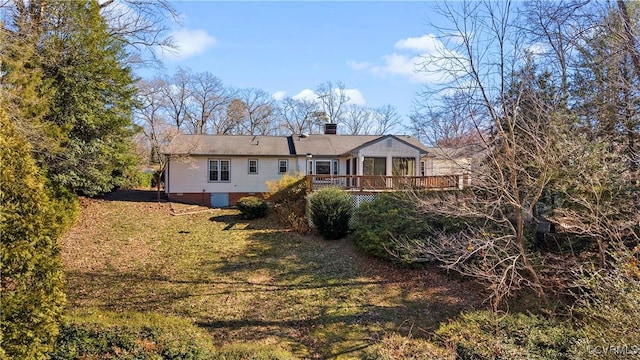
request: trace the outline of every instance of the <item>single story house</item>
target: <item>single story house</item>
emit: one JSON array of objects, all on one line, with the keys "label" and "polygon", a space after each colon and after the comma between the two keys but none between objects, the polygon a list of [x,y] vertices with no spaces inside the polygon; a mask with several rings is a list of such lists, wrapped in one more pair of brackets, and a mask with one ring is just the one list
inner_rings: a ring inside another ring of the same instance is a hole
[{"label": "single story house", "polygon": [[[337,186],[352,190],[389,190],[409,179],[412,185],[419,184],[430,187],[461,187],[468,183],[468,176],[463,178],[463,167],[458,166],[456,161],[447,160],[444,153],[436,155],[437,151],[426,147],[415,137],[404,135],[338,135],[325,131],[325,134],[280,136],[214,135],[180,135],[162,151],[168,157],[165,169],[165,192],[170,201],[192,203],[215,207],[234,205],[242,196],[260,196],[268,191],[265,182],[278,179],[285,174],[306,174],[310,187]],[[449,176],[447,184],[441,182],[444,176]]]}]

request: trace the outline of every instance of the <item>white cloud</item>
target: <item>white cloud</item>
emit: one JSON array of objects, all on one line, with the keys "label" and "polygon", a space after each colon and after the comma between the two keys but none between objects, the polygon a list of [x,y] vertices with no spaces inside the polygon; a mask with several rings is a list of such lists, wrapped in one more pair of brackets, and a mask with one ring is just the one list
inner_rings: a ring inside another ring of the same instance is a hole
[{"label": "white cloud", "polygon": [[285,98],[287,92],[285,91],[278,91],[272,94],[272,98],[277,101],[281,100]]},{"label": "white cloud", "polygon": [[188,29],[182,29],[170,33],[177,47],[174,51],[163,49],[163,56],[172,61],[179,61],[202,53],[209,47],[214,46],[218,43],[216,38],[208,34],[205,30],[199,29],[192,30]]},{"label": "white cloud", "polygon": [[432,34],[427,34],[419,37],[411,37],[397,41],[395,44],[396,49],[406,50],[410,50],[418,52],[422,54],[426,53],[429,54],[434,54],[443,48],[443,43]]},{"label": "white cloud", "polygon": [[[345,93],[349,98],[348,104],[365,105],[366,101],[364,97],[361,92],[357,89],[345,89]],[[335,92],[338,89],[334,89]]]},{"label": "white cloud", "polygon": [[291,97],[295,100],[303,100],[314,101],[318,101],[318,100],[313,90],[309,89],[304,89],[297,94]]},{"label": "white cloud", "polygon": [[535,56],[538,55],[542,55],[546,54],[549,50],[548,46],[545,44],[541,42],[537,42],[526,48],[528,49],[525,49]]},{"label": "white cloud", "polygon": [[[345,89],[345,94],[349,97],[349,101],[346,103],[360,105],[365,105],[366,101],[363,95],[359,89]],[[304,100],[317,102],[319,101],[314,91],[310,89],[304,89],[292,97],[295,100]],[[332,89],[336,94],[339,90],[337,89]]]},{"label": "white cloud", "polygon": [[368,62],[359,62],[351,60],[350,60],[346,62],[347,65],[355,70],[364,70],[372,67],[373,65],[372,63]]},{"label": "white cloud", "polygon": [[[458,71],[460,70],[453,67],[457,65],[449,59],[460,58],[462,57],[453,51],[449,50],[442,41],[432,34],[428,34],[417,37],[410,37],[403,39],[397,41],[393,46],[399,51],[381,56],[382,63],[378,64],[374,64],[367,62],[348,61],[346,64],[355,70],[362,71],[368,71],[381,77],[388,76],[400,76],[406,78],[411,82],[422,83],[443,83],[450,79],[449,75],[454,69]],[[448,69],[448,72],[443,69]]]}]

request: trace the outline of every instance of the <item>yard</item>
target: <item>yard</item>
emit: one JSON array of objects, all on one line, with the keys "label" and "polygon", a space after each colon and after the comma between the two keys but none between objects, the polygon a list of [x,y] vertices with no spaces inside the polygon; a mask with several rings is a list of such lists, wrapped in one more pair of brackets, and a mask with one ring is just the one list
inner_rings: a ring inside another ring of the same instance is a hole
[{"label": "yard", "polygon": [[236,210],[222,210],[155,202],[153,192],[121,192],[101,200],[83,199],[83,208],[78,223],[62,241],[62,254],[66,275],[69,314],[98,310],[121,312],[146,312],[183,317],[208,331],[217,345],[244,342],[254,342],[276,345],[304,358],[358,357],[361,350],[392,334],[427,339],[441,322],[456,315],[462,310],[482,307],[481,300],[471,284],[452,279],[436,269],[401,269],[358,253],[349,240],[329,241],[313,236],[303,236],[281,229],[270,218],[250,221],[241,220]]}]

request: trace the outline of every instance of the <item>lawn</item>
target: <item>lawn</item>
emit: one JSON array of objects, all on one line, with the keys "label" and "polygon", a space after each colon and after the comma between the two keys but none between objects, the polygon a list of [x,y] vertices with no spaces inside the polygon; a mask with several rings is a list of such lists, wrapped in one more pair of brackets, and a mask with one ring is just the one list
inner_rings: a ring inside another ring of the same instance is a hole
[{"label": "lawn", "polygon": [[300,235],[281,228],[270,218],[244,221],[235,210],[208,209],[153,201],[154,193],[122,192],[100,200],[84,199],[79,222],[62,240],[62,256],[65,268],[69,314],[102,310],[106,311],[154,313],[182,317],[207,330],[216,345],[253,342],[279,346],[302,358],[358,357],[362,350],[389,335],[397,335],[428,339],[440,323],[464,310],[481,307],[481,299],[472,285],[449,277],[435,269],[402,269],[358,253],[349,240],[327,241],[312,235]]}]

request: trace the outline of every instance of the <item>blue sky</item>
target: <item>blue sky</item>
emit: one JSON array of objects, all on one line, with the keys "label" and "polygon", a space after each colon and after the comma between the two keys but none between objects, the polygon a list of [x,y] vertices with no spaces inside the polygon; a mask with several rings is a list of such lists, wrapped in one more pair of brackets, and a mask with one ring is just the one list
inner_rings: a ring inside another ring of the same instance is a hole
[{"label": "blue sky", "polygon": [[354,103],[374,107],[390,104],[396,107],[404,118],[409,112],[416,93],[429,78],[425,75],[413,72],[420,54],[427,54],[437,46],[438,42],[432,35],[435,31],[430,24],[438,20],[433,11],[434,2],[246,2],[183,1],[172,3],[182,16],[182,25],[174,29],[173,35],[180,49],[177,54],[161,55],[167,73],[172,73],[177,66],[188,68],[195,72],[209,71],[223,80],[226,85],[240,88],[253,87],[263,89],[278,98],[284,96],[303,96],[320,84],[327,81],[344,83]]}]

